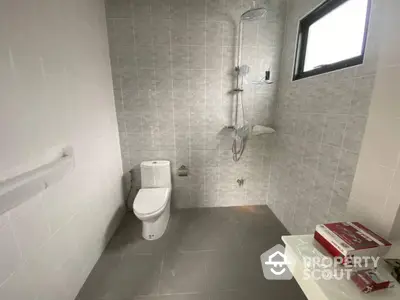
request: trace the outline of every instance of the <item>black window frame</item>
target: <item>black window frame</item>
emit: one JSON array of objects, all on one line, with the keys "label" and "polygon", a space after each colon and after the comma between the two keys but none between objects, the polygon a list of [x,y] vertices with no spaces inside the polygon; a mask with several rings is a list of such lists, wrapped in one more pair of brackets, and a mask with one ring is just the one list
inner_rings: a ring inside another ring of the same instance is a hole
[{"label": "black window frame", "polygon": [[337,62],[331,64],[323,65],[320,67],[308,71],[304,71],[304,67],[307,47],[308,35],[310,26],[349,0],[328,0],[324,2],[310,13],[299,21],[297,40],[296,46],[294,70],[293,73],[293,81],[329,72],[362,64],[364,61],[370,18],[371,10],[371,0],[368,0],[367,12],[364,31],[364,35],[361,55]]}]

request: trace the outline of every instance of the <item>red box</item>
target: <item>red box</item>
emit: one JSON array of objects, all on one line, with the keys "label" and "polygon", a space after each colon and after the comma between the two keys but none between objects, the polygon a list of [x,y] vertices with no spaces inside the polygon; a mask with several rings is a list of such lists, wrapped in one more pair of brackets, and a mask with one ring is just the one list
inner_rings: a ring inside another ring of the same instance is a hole
[{"label": "red box", "polygon": [[385,279],[383,279],[379,273],[377,271],[373,270],[364,270],[353,273],[351,277],[352,281],[356,284],[361,291],[365,293],[369,293],[375,291],[393,287],[394,285],[392,281]]},{"label": "red box", "polygon": [[335,257],[341,257],[350,259],[355,256],[366,257],[380,257],[386,254],[389,250],[392,244],[388,241],[373,232],[358,222],[340,222],[336,223],[317,225],[314,237],[329,253]]}]

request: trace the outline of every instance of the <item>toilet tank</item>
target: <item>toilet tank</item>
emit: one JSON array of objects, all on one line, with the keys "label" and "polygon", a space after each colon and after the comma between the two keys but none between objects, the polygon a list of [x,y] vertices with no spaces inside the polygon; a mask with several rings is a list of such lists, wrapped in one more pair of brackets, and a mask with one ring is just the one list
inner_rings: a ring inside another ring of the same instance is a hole
[{"label": "toilet tank", "polygon": [[141,188],[171,188],[171,176],[170,161],[145,161],[141,163]]}]

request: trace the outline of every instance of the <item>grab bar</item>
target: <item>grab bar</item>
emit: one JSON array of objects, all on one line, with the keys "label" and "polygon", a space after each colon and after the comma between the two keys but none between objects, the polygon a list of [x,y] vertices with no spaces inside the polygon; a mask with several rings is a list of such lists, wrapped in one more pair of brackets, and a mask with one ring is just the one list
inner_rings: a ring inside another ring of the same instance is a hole
[{"label": "grab bar", "polygon": [[0,182],[0,215],[20,205],[62,179],[67,173],[73,169],[74,165],[74,159],[73,150],[71,147],[64,149],[62,156],[56,160],[47,164],[45,164],[37,168],[18,175]]}]

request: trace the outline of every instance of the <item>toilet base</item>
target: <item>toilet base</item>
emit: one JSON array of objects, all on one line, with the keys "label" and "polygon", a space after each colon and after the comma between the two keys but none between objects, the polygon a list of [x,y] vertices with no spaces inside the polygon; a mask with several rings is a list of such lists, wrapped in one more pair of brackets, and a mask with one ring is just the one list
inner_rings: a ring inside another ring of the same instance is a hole
[{"label": "toilet base", "polygon": [[166,231],[170,216],[170,203],[168,203],[168,204],[164,211],[158,217],[144,221],[142,221],[142,235],[144,239],[149,240],[155,240],[160,238],[165,232]]}]

